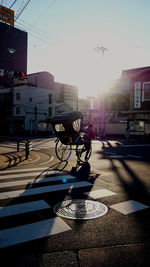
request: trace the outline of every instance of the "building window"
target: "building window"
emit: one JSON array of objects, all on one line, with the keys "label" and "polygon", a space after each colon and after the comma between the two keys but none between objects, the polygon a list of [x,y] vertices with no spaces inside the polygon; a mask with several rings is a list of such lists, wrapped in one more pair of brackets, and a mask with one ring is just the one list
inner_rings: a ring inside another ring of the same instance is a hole
[{"label": "building window", "polygon": [[143,82],[143,86],[142,99],[144,101],[150,101],[150,82],[145,82],[144,84]]},{"label": "building window", "polygon": [[16,95],[16,100],[20,100],[20,92],[17,92]]},{"label": "building window", "polygon": [[30,96],[29,100],[30,104],[32,102],[32,98]]},{"label": "building window", "polygon": [[52,114],[52,109],[53,108],[49,107],[49,115],[51,118]]},{"label": "building window", "polygon": [[49,94],[49,104],[52,104],[52,96],[53,95]]},{"label": "building window", "polygon": [[20,106],[17,106],[16,109],[16,115],[19,115],[20,113]]}]

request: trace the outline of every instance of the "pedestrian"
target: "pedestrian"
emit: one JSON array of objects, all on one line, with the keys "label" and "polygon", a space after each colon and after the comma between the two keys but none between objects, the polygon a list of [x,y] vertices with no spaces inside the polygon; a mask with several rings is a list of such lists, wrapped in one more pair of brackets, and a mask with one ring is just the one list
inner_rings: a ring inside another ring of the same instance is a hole
[{"label": "pedestrian", "polygon": [[125,138],[128,142],[130,138],[130,128],[131,127],[127,126],[125,132]]},{"label": "pedestrian", "polygon": [[90,140],[95,139],[95,134],[93,129],[93,125],[91,124],[89,124],[88,129],[88,135],[90,139]]}]

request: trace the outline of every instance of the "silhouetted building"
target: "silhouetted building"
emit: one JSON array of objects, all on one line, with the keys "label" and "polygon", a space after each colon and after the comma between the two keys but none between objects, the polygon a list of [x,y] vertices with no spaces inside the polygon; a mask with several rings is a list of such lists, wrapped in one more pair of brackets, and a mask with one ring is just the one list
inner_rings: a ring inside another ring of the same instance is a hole
[{"label": "silhouetted building", "polygon": [[27,32],[21,30],[7,24],[0,22],[0,86],[6,87],[11,86],[12,82],[13,74],[13,72],[27,72]]}]

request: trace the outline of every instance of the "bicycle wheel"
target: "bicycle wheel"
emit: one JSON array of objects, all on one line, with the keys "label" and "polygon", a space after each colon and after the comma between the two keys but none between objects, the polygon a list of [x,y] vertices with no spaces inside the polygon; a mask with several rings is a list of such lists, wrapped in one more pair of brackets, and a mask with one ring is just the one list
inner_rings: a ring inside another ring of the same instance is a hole
[{"label": "bicycle wheel", "polygon": [[85,141],[85,140],[81,138],[80,140],[79,138],[79,140],[76,147],[76,154],[79,161],[83,162],[87,162],[89,159],[91,155],[92,151],[91,141]]},{"label": "bicycle wheel", "polygon": [[62,142],[58,139],[56,143],[55,150],[56,155],[59,160],[62,161],[68,160],[71,154],[71,146],[70,144],[66,144],[60,143]]}]

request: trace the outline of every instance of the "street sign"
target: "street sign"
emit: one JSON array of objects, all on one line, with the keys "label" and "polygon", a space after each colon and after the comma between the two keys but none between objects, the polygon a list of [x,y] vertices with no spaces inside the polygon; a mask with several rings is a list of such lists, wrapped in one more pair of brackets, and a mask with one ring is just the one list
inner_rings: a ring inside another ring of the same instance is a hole
[{"label": "street sign", "polygon": [[14,11],[5,7],[1,5],[0,6],[0,20],[9,24],[14,25]]},{"label": "street sign", "polygon": [[134,108],[141,108],[141,82],[135,82],[134,85]]}]

